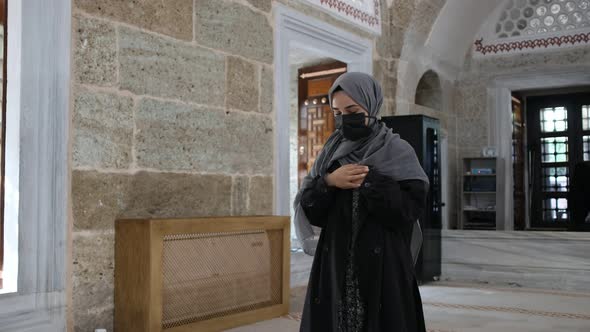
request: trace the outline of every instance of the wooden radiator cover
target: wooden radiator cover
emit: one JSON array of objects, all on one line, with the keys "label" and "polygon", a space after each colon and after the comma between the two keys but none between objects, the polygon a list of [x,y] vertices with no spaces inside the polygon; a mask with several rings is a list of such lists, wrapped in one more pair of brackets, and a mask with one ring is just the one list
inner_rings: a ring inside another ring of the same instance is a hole
[{"label": "wooden radiator cover", "polygon": [[142,219],[120,220],[116,221],[115,246],[115,332],[193,331],[218,331],[283,315],[288,313],[290,252],[289,217],[222,217],[218,218],[172,219]]}]

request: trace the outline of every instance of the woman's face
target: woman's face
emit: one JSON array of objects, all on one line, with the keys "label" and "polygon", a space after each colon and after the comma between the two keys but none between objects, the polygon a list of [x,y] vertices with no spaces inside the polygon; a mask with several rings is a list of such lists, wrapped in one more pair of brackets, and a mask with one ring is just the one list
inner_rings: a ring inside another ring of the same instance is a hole
[{"label": "woman's face", "polygon": [[[336,91],[332,96],[332,109],[335,115],[344,115],[356,113],[364,113],[366,117],[369,115],[368,111],[359,105],[343,91]],[[369,118],[365,118],[365,124],[368,125]]]}]

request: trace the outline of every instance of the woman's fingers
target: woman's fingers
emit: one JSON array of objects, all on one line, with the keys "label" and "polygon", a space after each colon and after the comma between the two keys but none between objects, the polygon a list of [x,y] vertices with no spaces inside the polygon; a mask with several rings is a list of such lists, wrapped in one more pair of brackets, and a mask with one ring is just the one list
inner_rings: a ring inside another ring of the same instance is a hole
[{"label": "woman's fingers", "polygon": [[361,185],[364,181],[365,176],[363,175],[361,176],[357,176],[354,178],[349,178],[347,185],[348,184],[349,184],[351,188],[357,188],[361,186]]},{"label": "woman's fingers", "polygon": [[361,173],[363,174],[353,175],[349,176],[348,179],[351,182],[356,182],[365,178],[367,174],[368,173]]},{"label": "woman's fingers", "polygon": [[347,171],[348,175],[354,175],[366,173],[368,172],[368,167],[360,165],[354,165],[354,167],[350,167]]},{"label": "woman's fingers", "polygon": [[360,185],[364,180],[368,172],[368,167],[363,165],[353,164],[348,164],[341,167],[332,173],[333,181],[334,185],[342,189],[352,189],[360,187]]}]

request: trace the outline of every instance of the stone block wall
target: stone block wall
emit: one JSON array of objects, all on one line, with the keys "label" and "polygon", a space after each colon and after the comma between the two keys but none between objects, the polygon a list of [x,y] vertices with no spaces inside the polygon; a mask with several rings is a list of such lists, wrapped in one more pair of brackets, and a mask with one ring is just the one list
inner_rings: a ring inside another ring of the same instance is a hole
[{"label": "stone block wall", "polygon": [[[387,111],[391,113],[395,91],[395,58],[400,42],[390,30],[378,38],[297,0],[174,0],[164,1],[74,0],[72,36],[73,57],[72,80],[72,195],[73,217],[72,318],[74,331],[89,331],[101,327],[113,331],[114,225],[118,217],[158,217],[256,215],[272,214],[273,203],[274,75],[273,67],[274,23],[272,4],[279,3],[376,42],[375,72],[385,88]],[[383,10],[385,19],[389,20],[389,11]]]},{"label": "stone block wall", "polygon": [[98,327],[113,329],[114,219],[122,217],[157,217],[255,215],[272,214],[273,170],[273,31],[269,1],[236,1],[150,0],[138,2],[107,0],[75,0],[73,15],[73,120],[72,176],[73,230],[73,319],[75,331],[91,331]]}]

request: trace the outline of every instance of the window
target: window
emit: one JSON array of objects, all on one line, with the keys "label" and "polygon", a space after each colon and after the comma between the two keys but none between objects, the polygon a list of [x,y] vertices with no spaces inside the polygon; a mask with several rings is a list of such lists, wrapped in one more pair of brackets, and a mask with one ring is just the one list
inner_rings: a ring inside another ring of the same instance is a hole
[{"label": "window", "polygon": [[557,107],[555,108],[546,108],[541,110],[541,128],[543,132],[562,132],[567,130],[567,110],[563,107]]},{"label": "window", "polygon": [[573,94],[552,95],[527,98],[528,141],[531,154],[530,182],[532,187],[531,204],[531,227],[556,227],[570,229],[575,227],[572,217],[572,204],[570,192],[576,184],[571,178],[574,174],[574,168],[583,160],[590,161],[590,105],[588,105],[590,94],[586,93],[571,93]]},{"label": "window", "polygon": [[570,30],[585,29],[590,27],[590,0],[509,0],[503,11],[501,12],[499,20],[496,25],[495,31],[497,38],[503,38],[551,33]]},{"label": "window", "polygon": [[[0,329],[10,331],[33,330],[64,331],[66,327],[66,281],[68,240],[67,235],[68,188],[67,145],[68,140],[70,73],[71,0],[41,1],[4,0],[7,20],[4,29],[6,38],[5,61],[6,74],[2,80],[7,82],[3,100],[6,104],[5,122],[4,157],[5,193],[4,202],[3,287],[4,294],[0,294]],[[9,282],[13,284],[11,292],[7,292]],[[9,272],[11,267],[14,273],[12,278]]]}]

